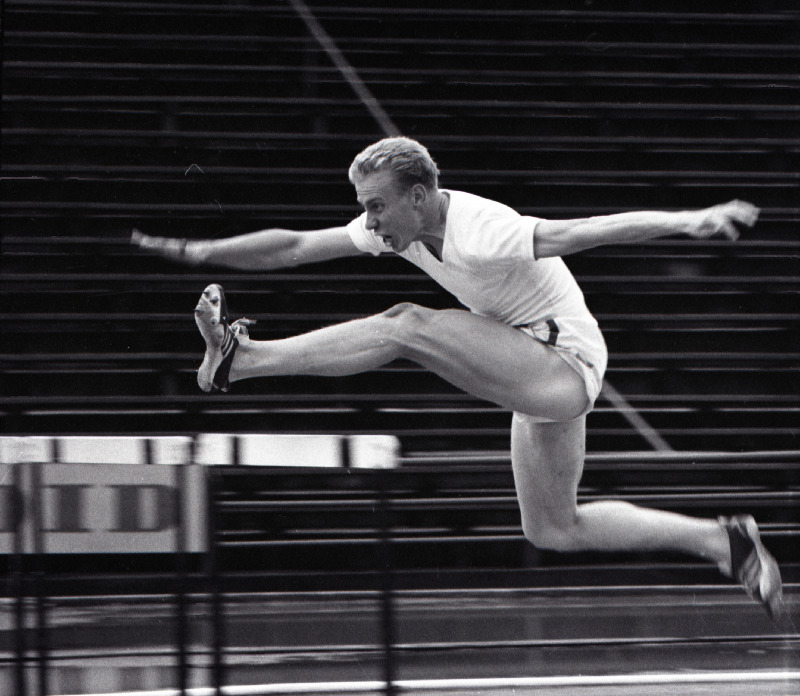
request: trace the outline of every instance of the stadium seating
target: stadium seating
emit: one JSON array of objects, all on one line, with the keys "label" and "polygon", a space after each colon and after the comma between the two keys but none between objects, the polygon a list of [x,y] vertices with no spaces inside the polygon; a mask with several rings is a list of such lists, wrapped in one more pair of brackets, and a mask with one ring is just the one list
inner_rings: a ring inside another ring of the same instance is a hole
[{"label": "stadium seating", "polygon": [[[211,280],[225,285],[232,311],[258,320],[253,337],[276,338],[382,310],[404,299],[439,308],[456,302],[398,258],[358,259],[266,274],[190,269],[137,253],[128,244],[130,229],[200,239],[271,226],[305,229],[345,223],[359,211],[345,173],[353,154],[384,133],[289,4],[209,2],[194,4],[188,17],[185,3],[7,0],[4,10],[2,197],[2,429],[8,435],[190,435],[201,433],[377,434],[398,437],[404,459],[473,458],[507,472],[509,413],[460,392],[412,364],[399,361],[371,374],[336,380],[305,377],[265,379],[238,385],[226,396],[199,393],[193,376],[203,348],[190,313],[201,290]],[[669,240],[596,250],[568,258],[611,348],[608,381],[675,450],[792,451],[798,447],[800,400],[798,260],[798,16],[794,3],[669,2],[669,9],[643,10],[634,2],[576,3],[494,3],[491,10],[459,10],[435,0],[423,12],[378,2],[312,7],[316,17],[401,131],[426,143],[443,169],[443,186],[497,198],[532,216],[563,218],[643,208],[683,209],[744,197],[764,209],[758,227],[738,242]],[[601,398],[588,423],[588,450],[595,454],[645,450],[650,446],[618,407]],[[618,458],[597,459],[606,479],[631,492]],[[736,463],[721,464],[706,485],[723,490]],[[789,474],[782,511],[791,510],[796,482]],[[798,463],[791,456],[780,465],[790,473]],[[506,490],[500,508],[513,504]]]},{"label": "stadium seating", "polygon": [[[135,254],[126,243],[129,228],[206,238],[264,226],[310,227],[345,222],[358,212],[344,172],[354,151],[381,135],[375,122],[288,5],[199,4],[188,23],[180,5],[26,2],[6,6],[3,159],[3,245],[5,432],[17,432],[362,431],[396,434],[413,450],[505,447],[508,417],[407,364],[391,365],[372,376],[333,381],[304,378],[266,380],[240,387],[223,400],[201,395],[191,377],[201,348],[189,313],[200,290],[212,277],[228,287],[233,310],[261,320],[256,336],[276,337],[380,310],[404,299],[436,307],[455,303],[408,265],[389,259],[339,263],[268,275],[189,270]],[[444,171],[443,185],[499,198],[528,214],[561,218],[645,207],[688,208],[739,196],[763,206],[762,223],[737,245],[672,240],[589,252],[569,260],[606,334],[611,351],[608,380],[676,449],[776,449],[792,447],[797,437],[797,238],[796,57],[790,2],[734,13],[674,5],[673,12],[631,12],[623,2],[592,10],[541,7],[534,12],[507,6],[461,13],[435,3],[424,13],[388,10],[369,3],[358,8],[316,7],[317,17],[400,129],[427,142]],[[595,450],[642,449],[647,443],[603,400],[590,420],[589,447]]]}]

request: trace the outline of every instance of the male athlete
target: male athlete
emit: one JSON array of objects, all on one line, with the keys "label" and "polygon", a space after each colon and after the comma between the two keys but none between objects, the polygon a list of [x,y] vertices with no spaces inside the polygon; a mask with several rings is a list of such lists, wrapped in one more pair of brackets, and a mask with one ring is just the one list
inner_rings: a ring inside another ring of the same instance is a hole
[{"label": "male athlete", "polygon": [[406,137],[382,139],[357,155],[348,174],[365,213],[345,226],[305,232],[271,229],[214,241],[192,241],[150,236],[134,231],[132,242],[142,248],[191,265],[206,264],[244,270],[268,270],[356,255],[394,252],[421,268],[469,309],[436,310],[405,302],[379,314],[282,340],[258,341],[249,339],[246,319],[230,322],[222,287],[210,284],[199,299],[194,318],[208,347],[197,376],[200,389],[227,391],[231,382],[260,376],[302,374],[336,376],[370,371],[399,358],[412,360],[473,395],[512,410],[511,446],[513,470],[525,535],[536,547],[564,551],[681,551],[716,563],[723,574],[737,578],[751,596],[763,603],[771,617],[782,610],[782,584],[777,562],[761,543],[756,522],[749,516],[704,520],[610,500],[577,505],[577,491],[585,456],[585,420],[600,392],[607,359],[605,342],[576,282],[560,257],[605,244],[637,242],[680,233],[701,239],[717,235],[736,240],[739,227],[753,227],[760,211],[748,202],[734,201],[702,210],[678,212],[635,212],[572,220],[545,220],[521,215],[502,204],[463,192],[439,189],[437,166],[423,145]]}]

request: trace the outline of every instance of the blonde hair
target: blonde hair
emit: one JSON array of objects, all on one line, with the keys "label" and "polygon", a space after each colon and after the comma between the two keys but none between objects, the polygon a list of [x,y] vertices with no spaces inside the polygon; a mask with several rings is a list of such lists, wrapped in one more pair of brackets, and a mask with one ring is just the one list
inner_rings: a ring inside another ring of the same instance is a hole
[{"label": "blonde hair", "polygon": [[431,190],[438,188],[438,167],[426,148],[415,140],[405,137],[393,137],[383,139],[369,146],[355,157],[350,167],[348,175],[350,182],[354,184],[357,177],[380,171],[390,171],[394,173],[397,182],[406,190],[417,184],[422,184],[426,189]]}]

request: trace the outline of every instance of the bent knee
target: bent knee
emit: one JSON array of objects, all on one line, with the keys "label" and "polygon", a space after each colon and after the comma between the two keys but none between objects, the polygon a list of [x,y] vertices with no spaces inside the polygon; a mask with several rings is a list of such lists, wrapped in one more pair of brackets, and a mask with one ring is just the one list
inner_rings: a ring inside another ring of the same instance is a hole
[{"label": "bent knee", "polygon": [[410,302],[405,302],[395,305],[378,316],[389,321],[385,323],[386,336],[401,348],[406,348],[414,342],[414,338],[422,332],[434,310],[429,309]]},{"label": "bent knee", "polygon": [[549,520],[539,520],[534,522],[523,523],[523,532],[527,540],[538,549],[551,551],[566,552],[578,550],[580,546],[577,533],[577,524],[556,524]]},{"label": "bent knee", "polygon": [[413,320],[420,317],[423,313],[432,311],[421,306],[410,302],[401,302],[382,312],[380,316],[392,319],[399,319],[404,321]]}]

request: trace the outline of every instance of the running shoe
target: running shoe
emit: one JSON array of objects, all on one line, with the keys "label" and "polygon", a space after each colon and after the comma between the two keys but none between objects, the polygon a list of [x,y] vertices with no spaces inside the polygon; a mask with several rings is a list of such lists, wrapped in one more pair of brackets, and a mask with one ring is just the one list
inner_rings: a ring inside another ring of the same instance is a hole
[{"label": "running shoe", "polygon": [[243,318],[229,324],[227,305],[223,289],[219,284],[210,284],[203,292],[194,311],[196,324],[206,343],[206,353],[197,374],[198,385],[205,392],[218,391],[227,392],[230,386],[229,375],[234,356],[241,340],[248,337],[247,326],[256,322]]},{"label": "running shoe", "polygon": [[731,575],[742,584],[748,595],[761,602],[772,619],[778,619],[783,612],[782,585],[779,567],[774,557],[769,553],[761,542],[758,527],[753,517],[746,515],[730,517],[720,517],[719,522],[728,533],[731,556]]}]

